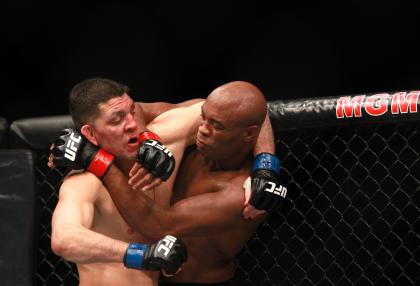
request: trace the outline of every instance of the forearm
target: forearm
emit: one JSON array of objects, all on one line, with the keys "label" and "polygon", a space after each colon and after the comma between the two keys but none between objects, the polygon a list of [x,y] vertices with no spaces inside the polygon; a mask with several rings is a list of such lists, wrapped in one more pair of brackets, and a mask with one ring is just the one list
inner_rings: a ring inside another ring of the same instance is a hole
[{"label": "forearm", "polygon": [[53,229],[51,241],[53,252],[69,261],[76,263],[106,263],[113,262],[122,263],[123,261],[124,254],[128,246],[128,243],[110,238],[106,236],[81,226],[63,223]]},{"label": "forearm", "polygon": [[170,216],[166,211],[143,193],[143,191],[130,189],[132,188],[128,183],[128,178],[113,164],[102,179],[103,182],[111,197],[125,221],[137,232],[150,239],[154,240],[158,239],[167,234],[170,233]]},{"label": "forearm", "polygon": [[268,153],[275,154],[275,147],[274,136],[270,120],[268,114],[267,114],[264,122],[261,128],[261,130],[254,148],[254,156],[255,156],[260,153]]},{"label": "forearm", "polygon": [[[225,231],[234,224],[242,221],[240,214],[243,207],[243,193],[227,188],[223,191],[212,193],[207,193],[186,198],[176,203],[169,208],[164,208],[139,190],[132,190],[127,183],[127,179],[119,169],[114,166],[109,169],[103,180],[105,185],[113,200],[126,222],[135,230],[150,239],[156,240],[167,234],[183,237],[213,235],[221,231]],[[230,188],[237,189],[240,181],[242,186],[243,179],[237,180]]]}]

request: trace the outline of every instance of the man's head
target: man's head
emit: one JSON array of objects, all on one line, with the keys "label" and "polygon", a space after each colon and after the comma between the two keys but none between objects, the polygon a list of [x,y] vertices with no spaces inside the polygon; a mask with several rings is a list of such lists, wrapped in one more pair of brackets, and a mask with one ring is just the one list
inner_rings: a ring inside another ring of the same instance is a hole
[{"label": "man's head", "polygon": [[236,81],[228,83],[217,88],[208,96],[206,101],[202,107],[202,117],[197,135],[197,148],[202,154],[210,159],[217,160],[225,160],[237,154],[245,154],[252,150],[255,144],[266,115],[267,110],[266,101],[261,91],[255,86],[250,83],[241,81]]},{"label": "man's head", "polygon": [[136,139],[139,133],[138,126],[134,116],[135,104],[128,94],[129,88],[124,85],[108,79],[98,78],[94,78],[85,80],[75,85],[71,91],[69,101],[69,107],[72,118],[76,127],[80,129],[81,133],[92,143],[100,146],[107,151],[118,156],[130,158],[135,154],[138,146]]}]

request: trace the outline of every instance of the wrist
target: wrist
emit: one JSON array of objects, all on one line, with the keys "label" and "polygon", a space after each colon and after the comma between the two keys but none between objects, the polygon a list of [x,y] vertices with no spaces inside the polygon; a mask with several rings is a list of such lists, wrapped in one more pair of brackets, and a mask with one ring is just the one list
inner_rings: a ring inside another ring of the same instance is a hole
[{"label": "wrist", "polygon": [[129,243],[124,255],[123,262],[125,267],[130,268],[139,269],[143,269],[143,261],[149,247],[147,244],[135,243]]},{"label": "wrist", "polygon": [[87,166],[87,171],[91,172],[99,178],[103,178],[102,177],[106,172],[110,166],[113,162],[114,156],[107,152],[102,149],[99,149],[97,153],[95,154],[88,167]]},{"label": "wrist", "polygon": [[156,134],[150,131],[144,131],[141,133],[140,134],[138,139],[139,143],[140,143],[146,140],[155,140],[160,142],[161,141],[160,137]]},{"label": "wrist", "polygon": [[279,175],[280,171],[281,163],[279,159],[274,155],[269,153],[259,153],[255,158],[252,169],[252,173],[260,169],[268,170],[272,171],[278,175]]}]

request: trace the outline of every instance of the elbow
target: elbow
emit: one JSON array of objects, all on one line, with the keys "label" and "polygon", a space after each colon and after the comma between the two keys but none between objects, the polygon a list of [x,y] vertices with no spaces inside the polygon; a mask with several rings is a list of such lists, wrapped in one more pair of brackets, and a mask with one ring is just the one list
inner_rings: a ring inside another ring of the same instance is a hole
[{"label": "elbow", "polygon": [[62,230],[56,230],[52,232],[51,239],[51,248],[53,252],[57,255],[66,259],[67,260],[71,260],[72,254],[71,256],[72,250],[72,248],[71,241],[66,233],[66,231],[61,229]]}]

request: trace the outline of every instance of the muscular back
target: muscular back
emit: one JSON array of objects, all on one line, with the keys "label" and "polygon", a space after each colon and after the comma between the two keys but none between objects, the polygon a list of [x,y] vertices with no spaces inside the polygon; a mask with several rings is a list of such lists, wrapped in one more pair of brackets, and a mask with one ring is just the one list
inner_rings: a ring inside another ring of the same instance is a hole
[{"label": "muscular back", "polygon": [[[234,275],[235,267],[234,260],[236,255],[245,244],[265,217],[260,217],[254,220],[245,220],[242,216],[244,197],[242,185],[249,173],[251,161],[246,164],[242,169],[233,171],[219,170],[193,148],[185,156],[180,168],[174,188],[173,205],[186,198],[202,194],[212,193],[227,204],[220,210],[214,205],[214,211],[223,211],[223,208],[232,208],[226,214],[224,218],[214,225],[214,231],[209,232],[205,235],[188,236],[182,237],[187,244],[189,256],[187,263],[179,274],[169,280],[176,282],[219,282],[229,280]],[[198,220],[203,218],[197,217]]]}]

